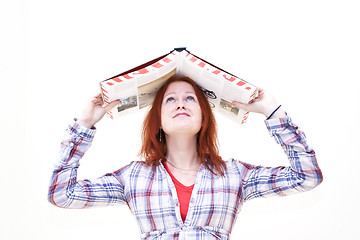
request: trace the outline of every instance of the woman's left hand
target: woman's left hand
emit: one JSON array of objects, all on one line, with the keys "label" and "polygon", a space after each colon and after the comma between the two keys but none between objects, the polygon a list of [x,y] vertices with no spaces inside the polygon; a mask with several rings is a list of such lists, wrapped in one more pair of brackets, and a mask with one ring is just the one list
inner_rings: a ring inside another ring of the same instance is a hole
[{"label": "woman's left hand", "polygon": [[[276,101],[275,97],[263,89],[259,89],[258,94],[254,100],[248,104],[241,103],[236,101],[232,102],[232,105],[245,110],[251,112],[259,113],[264,115],[268,118],[275,109],[279,107],[279,103]],[[284,117],[286,114],[284,110],[280,108],[273,115],[273,117]]]}]

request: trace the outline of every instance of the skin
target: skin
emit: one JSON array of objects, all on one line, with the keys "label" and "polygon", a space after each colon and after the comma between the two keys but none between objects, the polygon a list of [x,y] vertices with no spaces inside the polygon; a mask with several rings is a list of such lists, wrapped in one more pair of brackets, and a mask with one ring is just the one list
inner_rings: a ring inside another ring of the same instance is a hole
[{"label": "skin", "polygon": [[[176,167],[168,164],[169,169],[180,182],[187,186],[194,184],[196,177],[196,172],[201,164],[196,149],[196,135],[201,128],[202,122],[202,116],[200,107],[193,88],[189,83],[183,82],[173,82],[168,87],[163,98],[161,112],[161,125],[165,133],[168,152],[167,159],[173,163]],[[115,101],[106,106],[102,106],[103,102],[100,94],[89,101],[78,120],[79,124],[85,127],[90,128],[102,119],[105,113],[117,105],[120,101]],[[232,105],[250,112],[261,113],[267,118],[279,105],[275,98],[269,93],[263,89],[259,89],[259,94],[251,103],[245,104],[238,102],[233,102]],[[281,106],[272,116],[272,118],[286,117],[286,113]],[[192,175],[186,174],[178,168],[189,170]]]},{"label": "skin", "polygon": [[[269,93],[263,89],[260,88],[258,92],[258,96],[250,103],[248,104],[244,104],[239,102],[233,101],[232,105],[250,112],[253,112],[263,114],[267,119],[271,114],[279,105],[274,96]],[[284,117],[287,115],[281,106],[272,116],[271,118],[279,118]]]},{"label": "skin", "polygon": [[[200,106],[193,87],[189,83],[183,82],[173,82],[168,87],[164,95],[161,111],[161,122],[162,128],[165,133],[167,146],[167,154],[166,158],[177,167],[170,164],[168,164],[169,169],[178,180],[187,186],[194,184],[196,176],[196,173],[201,164],[196,148],[197,134],[201,128],[202,122],[202,115]],[[191,175],[185,174],[178,168],[190,170]]]},{"label": "skin", "polygon": [[98,122],[102,119],[106,112],[110,110],[118,104],[121,102],[119,101],[114,101],[110,103],[110,104],[104,107],[103,106],[103,102],[101,94],[99,94],[95,96],[90,100],[88,102],[84,107],[82,112],[79,118],[78,119],[78,124],[87,128],[90,128],[94,126]]}]

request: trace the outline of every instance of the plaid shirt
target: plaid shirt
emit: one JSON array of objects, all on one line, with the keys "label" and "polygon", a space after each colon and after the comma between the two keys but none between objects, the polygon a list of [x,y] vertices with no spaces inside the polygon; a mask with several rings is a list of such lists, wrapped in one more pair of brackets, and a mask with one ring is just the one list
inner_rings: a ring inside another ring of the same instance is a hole
[{"label": "plaid shirt", "polygon": [[95,129],[85,129],[75,122],[69,125],[61,145],[60,161],[55,167],[52,177],[48,197],[50,202],[58,207],[69,208],[82,208],[120,204],[127,204],[134,215],[140,227],[142,239],[229,239],[232,228],[244,202],[257,197],[283,196],[312,189],[322,182],[322,174],[317,164],[314,151],[307,144],[305,136],[289,117],[284,118],[265,120],[266,125],[270,133],[283,148],[289,159],[291,166],[274,168],[255,166],[232,159],[226,162],[227,168],[224,176],[217,176],[213,174],[202,165],[198,171],[185,222],[183,223],[180,214],[180,208],[174,184],[162,164],[157,167],[147,165],[142,161],[133,162],[115,172],[107,174],[95,180],[77,180],[77,170],[79,166],[79,161],[90,146],[95,133]]}]

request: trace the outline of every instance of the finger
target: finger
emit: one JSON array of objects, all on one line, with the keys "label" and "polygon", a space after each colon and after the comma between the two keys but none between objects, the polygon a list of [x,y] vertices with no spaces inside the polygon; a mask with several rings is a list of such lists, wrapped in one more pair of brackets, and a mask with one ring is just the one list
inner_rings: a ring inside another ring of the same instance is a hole
[{"label": "finger", "polygon": [[104,102],[101,95],[100,96],[96,96],[92,101],[92,103],[95,105],[99,105],[101,106],[105,103]]},{"label": "finger", "polygon": [[241,103],[237,101],[233,101],[231,104],[232,106],[236,106],[235,107],[244,109],[245,108],[245,104]]},{"label": "finger", "polygon": [[102,105],[103,104],[103,100],[101,99],[96,99],[92,101],[94,103],[92,104],[98,105]]},{"label": "finger", "polygon": [[97,94],[99,95],[94,96],[92,101],[94,102],[95,101],[102,101],[102,97],[101,94]]},{"label": "finger", "polygon": [[259,89],[259,90],[256,97],[255,96],[255,100],[260,99],[264,96],[264,90],[263,89]]},{"label": "finger", "polygon": [[110,103],[103,108],[107,111],[108,111],[115,107],[117,104],[121,103],[121,101],[117,100],[115,101],[114,101]]}]

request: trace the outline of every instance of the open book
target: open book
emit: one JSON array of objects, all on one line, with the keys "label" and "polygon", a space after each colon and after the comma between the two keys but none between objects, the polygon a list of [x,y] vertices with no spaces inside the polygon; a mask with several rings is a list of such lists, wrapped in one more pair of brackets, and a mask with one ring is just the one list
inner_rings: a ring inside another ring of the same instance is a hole
[{"label": "open book", "polygon": [[116,100],[120,100],[122,102],[107,113],[110,118],[117,119],[122,114],[133,111],[139,110],[152,104],[153,99],[157,92],[168,78],[175,74],[184,75],[193,79],[196,83],[203,91],[207,98],[212,108],[241,124],[246,122],[249,113],[241,109],[232,106],[231,101],[238,101],[244,103],[249,103],[257,94],[257,88],[244,80],[233,75],[192,54],[184,48],[175,48],[173,51],[111,78],[103,81],[100,83],[104,105]]}]

